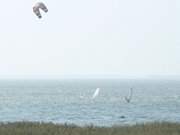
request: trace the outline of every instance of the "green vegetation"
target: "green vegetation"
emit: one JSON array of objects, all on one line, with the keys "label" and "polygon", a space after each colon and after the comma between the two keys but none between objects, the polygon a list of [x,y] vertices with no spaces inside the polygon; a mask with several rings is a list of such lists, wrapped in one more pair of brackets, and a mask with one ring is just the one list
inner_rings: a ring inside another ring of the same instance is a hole
[{"label": "green vegetation", "polygon": [[1,123],[0,126],[0,135],[180,135],[180,124],[178,123],[170,123],[166,122],[160,123],[155,123],[139,124],[131,126],[122,126],[102,127],[97,127],[90,125],[91,126],[80,127],[75,125],[71,125],[65,124],[61,125],[49,123],[26,122],[16,122],[14,123]]}]

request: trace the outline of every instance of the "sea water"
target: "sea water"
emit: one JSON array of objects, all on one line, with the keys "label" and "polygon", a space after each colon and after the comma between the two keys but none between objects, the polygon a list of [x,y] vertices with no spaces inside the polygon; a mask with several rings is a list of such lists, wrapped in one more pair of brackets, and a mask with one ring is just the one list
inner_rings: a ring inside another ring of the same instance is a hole
[{"label": "sea water", "polygon": [[[180,80],[144,80],[100,79],[62,79],[58,80],[0,80],[0,122],[30,121],[50,122],[57,123],[71,123],[79,125],[86,125],[93,124],[99,126],[104,126],[119,125],[141,123],[156,121],[161,121],[180,122]],[[129,95],[130,91],[130,88],[133,88],[133,95],[130,103],[126,103],[125,97]],[[94,92],[98,87],[100,90],[98,95],[96,98],[92,98]]]}]

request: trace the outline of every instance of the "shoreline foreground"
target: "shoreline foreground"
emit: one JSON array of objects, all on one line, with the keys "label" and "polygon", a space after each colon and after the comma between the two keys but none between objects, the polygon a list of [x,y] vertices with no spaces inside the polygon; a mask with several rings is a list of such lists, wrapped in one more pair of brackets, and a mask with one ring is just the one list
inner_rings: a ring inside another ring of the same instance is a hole
[{"label": "shoreline foreground", "polygon": [[157,122],[141,124],[121,126],[116,125],[109,127],[100,127],[91,125],[83,126],[79,126],[72,124],[55,124],[51,123],[31,122],[14,122],[12,123],[8,122],[6,123],[0,123],[0,135],[180,135],[180,123],[161,122]]}]

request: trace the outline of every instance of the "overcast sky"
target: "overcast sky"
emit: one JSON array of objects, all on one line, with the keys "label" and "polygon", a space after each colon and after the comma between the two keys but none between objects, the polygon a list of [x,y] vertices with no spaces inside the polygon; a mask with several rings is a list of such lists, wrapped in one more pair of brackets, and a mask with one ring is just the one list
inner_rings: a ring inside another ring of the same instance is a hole
[{"label": "overcast sky", "polygon": [[180,1],[176,0],[45,0],[43,1],[47,6],[49,10],[48,14],[42,13],[43,18],[40,20],[32,13],[32,6],[37,2],[33,0],[1,0],[0,15],[0,77],[32,77],[53,76],[55,77],[67,75],[88,75],[93,76],[97,75],[132,76],[161,75],[180,75]]}]

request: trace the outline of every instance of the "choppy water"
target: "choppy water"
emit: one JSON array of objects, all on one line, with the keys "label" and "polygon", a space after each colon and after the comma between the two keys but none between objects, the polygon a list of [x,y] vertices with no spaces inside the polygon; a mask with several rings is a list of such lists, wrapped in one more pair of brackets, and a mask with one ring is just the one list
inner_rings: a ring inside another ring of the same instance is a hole
[{"label": "choppy water", "polygon": [[[115,124],[131,124],[154,121],[167,121],[180,122],[180,81],[170,80],[123,80],[114,79],[110,80],[37,80],[8,80],[0,81],[0,122],[11,121],[11,122],[28,120],[29,121],[41,121],[59,123],[73,123],[82,125],[87,124],[103,125],[108,126]],[[131,87],[133,87],[133,97],[131,102],[127,103],[123,98],[128,95]],[[96,88],[100,88],[100,94],[94,99],[91,98]]]}]

